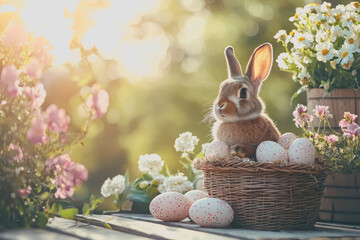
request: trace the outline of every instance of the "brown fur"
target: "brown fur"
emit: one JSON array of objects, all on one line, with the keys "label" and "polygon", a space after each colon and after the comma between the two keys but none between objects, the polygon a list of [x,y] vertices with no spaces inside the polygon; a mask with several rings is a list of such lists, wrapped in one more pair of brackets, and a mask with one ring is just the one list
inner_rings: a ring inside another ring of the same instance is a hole
[{"label": "brown fur", "polygon": [[[245,75],[243,75],[240,64],[236,58],[231,47],[226,48],[225,53],[228,66],[229,78],[221,83],[218,96],[214,103],[213,114],[217,120],[214,125],[212,131],[214,139],[221,140],[227,144],[237,156],[244,157],[253,157],[255,153],[257,145],[266,140],[277,141],[280,136],[280,132],[270,118],[265,113],[265,107],[262,101],[258,96],[258,92],[262,82],[266,79],[271,69],[272,61],[272,48],[270,44],[264,44],[255,49],[250,60]],[[246,88],[247,95],[246,98],[240,97],[239,89]]]}]

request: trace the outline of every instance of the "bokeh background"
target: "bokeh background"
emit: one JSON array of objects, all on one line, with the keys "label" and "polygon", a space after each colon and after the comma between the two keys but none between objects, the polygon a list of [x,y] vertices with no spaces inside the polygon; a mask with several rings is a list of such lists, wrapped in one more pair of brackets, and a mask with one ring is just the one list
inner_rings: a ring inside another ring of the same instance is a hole
[{"label": "bokeh background", "polygon": [[[131,179],[135,179],[138,173],[137,162],[140,155],[148,153],[158,153],[173,172],[186,172],[179,162],[180,154],[174,150],[174,142],[180,133],[189,131],[200,138],[199,150],[202,143],[211,141],[210,130],[211,122],[203,121],[218,93],[218,85],[227,77],[226,64],[223,52],[226,45],[232,45],[244,69],[254,48],[265,42],[270,42],[274,48],[274,59],[283,51],[282,46],[273,37],[278,30],[283,29],[290,31],[294,26],[287,20],[295,13],[295,8],[310,3],[309,1],[265,0],[115,0],[0,0],[0,33],[6,28],[10,21],[22,21],[28,31],[36,35],[42,35],[50,41],[54,58],[53,65],[42,78],[48,94],[44,108],[52,102],[65,109],[71,118],[71,128],[79,129],[84,122],[85,114],[78,106],[81,101],[77,93],[84,85],[96,81],[110,93],[110,108],[105,117],[93,123],[83,146],[79,145],[72,149],[72,159],[85,165],[89,171],[89,180],[77,192],[73,200],[76,205],[87,199],[91,193],[99,196],[101,186],[106,178],[125,173],[129,168]],[[281,132],[291,131],[299,134],[292,121],[292,111],[296,103],[306,103],[306,94],[299,96],[290,106],[290,97],[300,87],[291,80],[291,74],[280,71],[275,61],[269,78],[264,82],[260,94],[267,106],[267,111],[277,124]],[[111,200],[107,200],[99,210],[115,208]],[[340,3],[346,4],[351,1],[331,1],[333,6]]]}]

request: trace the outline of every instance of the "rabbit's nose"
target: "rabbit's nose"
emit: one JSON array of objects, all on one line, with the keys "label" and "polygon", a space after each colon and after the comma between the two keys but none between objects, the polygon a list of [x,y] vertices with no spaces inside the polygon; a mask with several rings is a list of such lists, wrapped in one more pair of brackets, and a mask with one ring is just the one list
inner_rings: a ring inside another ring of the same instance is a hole
[{"label": "rabbit's nose", "polygon": [[226,105],[226,103],[217,103],[215,107],[217,107],[215,108],[219,110],[220,108],[220,110],[224,108]]}]

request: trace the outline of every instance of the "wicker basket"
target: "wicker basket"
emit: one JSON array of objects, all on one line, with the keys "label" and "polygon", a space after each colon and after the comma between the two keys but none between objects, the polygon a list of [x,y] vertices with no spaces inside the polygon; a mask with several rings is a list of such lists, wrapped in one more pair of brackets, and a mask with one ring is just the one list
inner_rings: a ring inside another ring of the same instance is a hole
[{"label": "wicker basket", "polygon": [[234,225],[238,227],[257,230],[279,230],[302,229],[312,229],[317,219],[324,188],[324,182],[327,174],[326,168],[321,166],[312,166],[300,164],[291,164],[285,165],[277,164],[244,162],[234,159],[212,162],[202,159],[197,159],[194,163],[194,167],[204,171],[204,185],[210,197],[214,197],[219,198],[229,203],[234,210],[235,214]]}]

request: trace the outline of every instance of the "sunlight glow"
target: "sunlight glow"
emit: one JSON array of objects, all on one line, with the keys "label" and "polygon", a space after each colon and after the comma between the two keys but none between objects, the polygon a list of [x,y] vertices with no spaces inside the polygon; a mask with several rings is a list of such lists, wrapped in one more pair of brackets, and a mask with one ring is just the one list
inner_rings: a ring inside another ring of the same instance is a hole
[{"label": "sunlight glow", "polygon": [[28,31],[37,35],[41,35],[48,39],[52,47],[53,45],[52,53],[54,57],[54,65],[64,64],[69,62],[75,64],[79,62],[79,52],[70,49],[69,45],[74,39],[82,43],[84,48],[88,50],[95,47],[102,56],[106,59],[114,59],[118,64],[120,77],[125,77],[130,80],[136,80],[146,77],[151,77],[156,76],[163,65],[167,56],[167,52],[170,42],[163,29],[155,23],[150,22],[142,23],[141,21],[143,16],[154,13],[160,6],[160,0],[138,0],[126,1],[106,0],[98,1],[72,0],[55,1],[41,0],[21,0],[19,4],[12,4],[9,0],[7,5],[3,5],[2,11],[9,10],[13,11],[17,10]]}]

